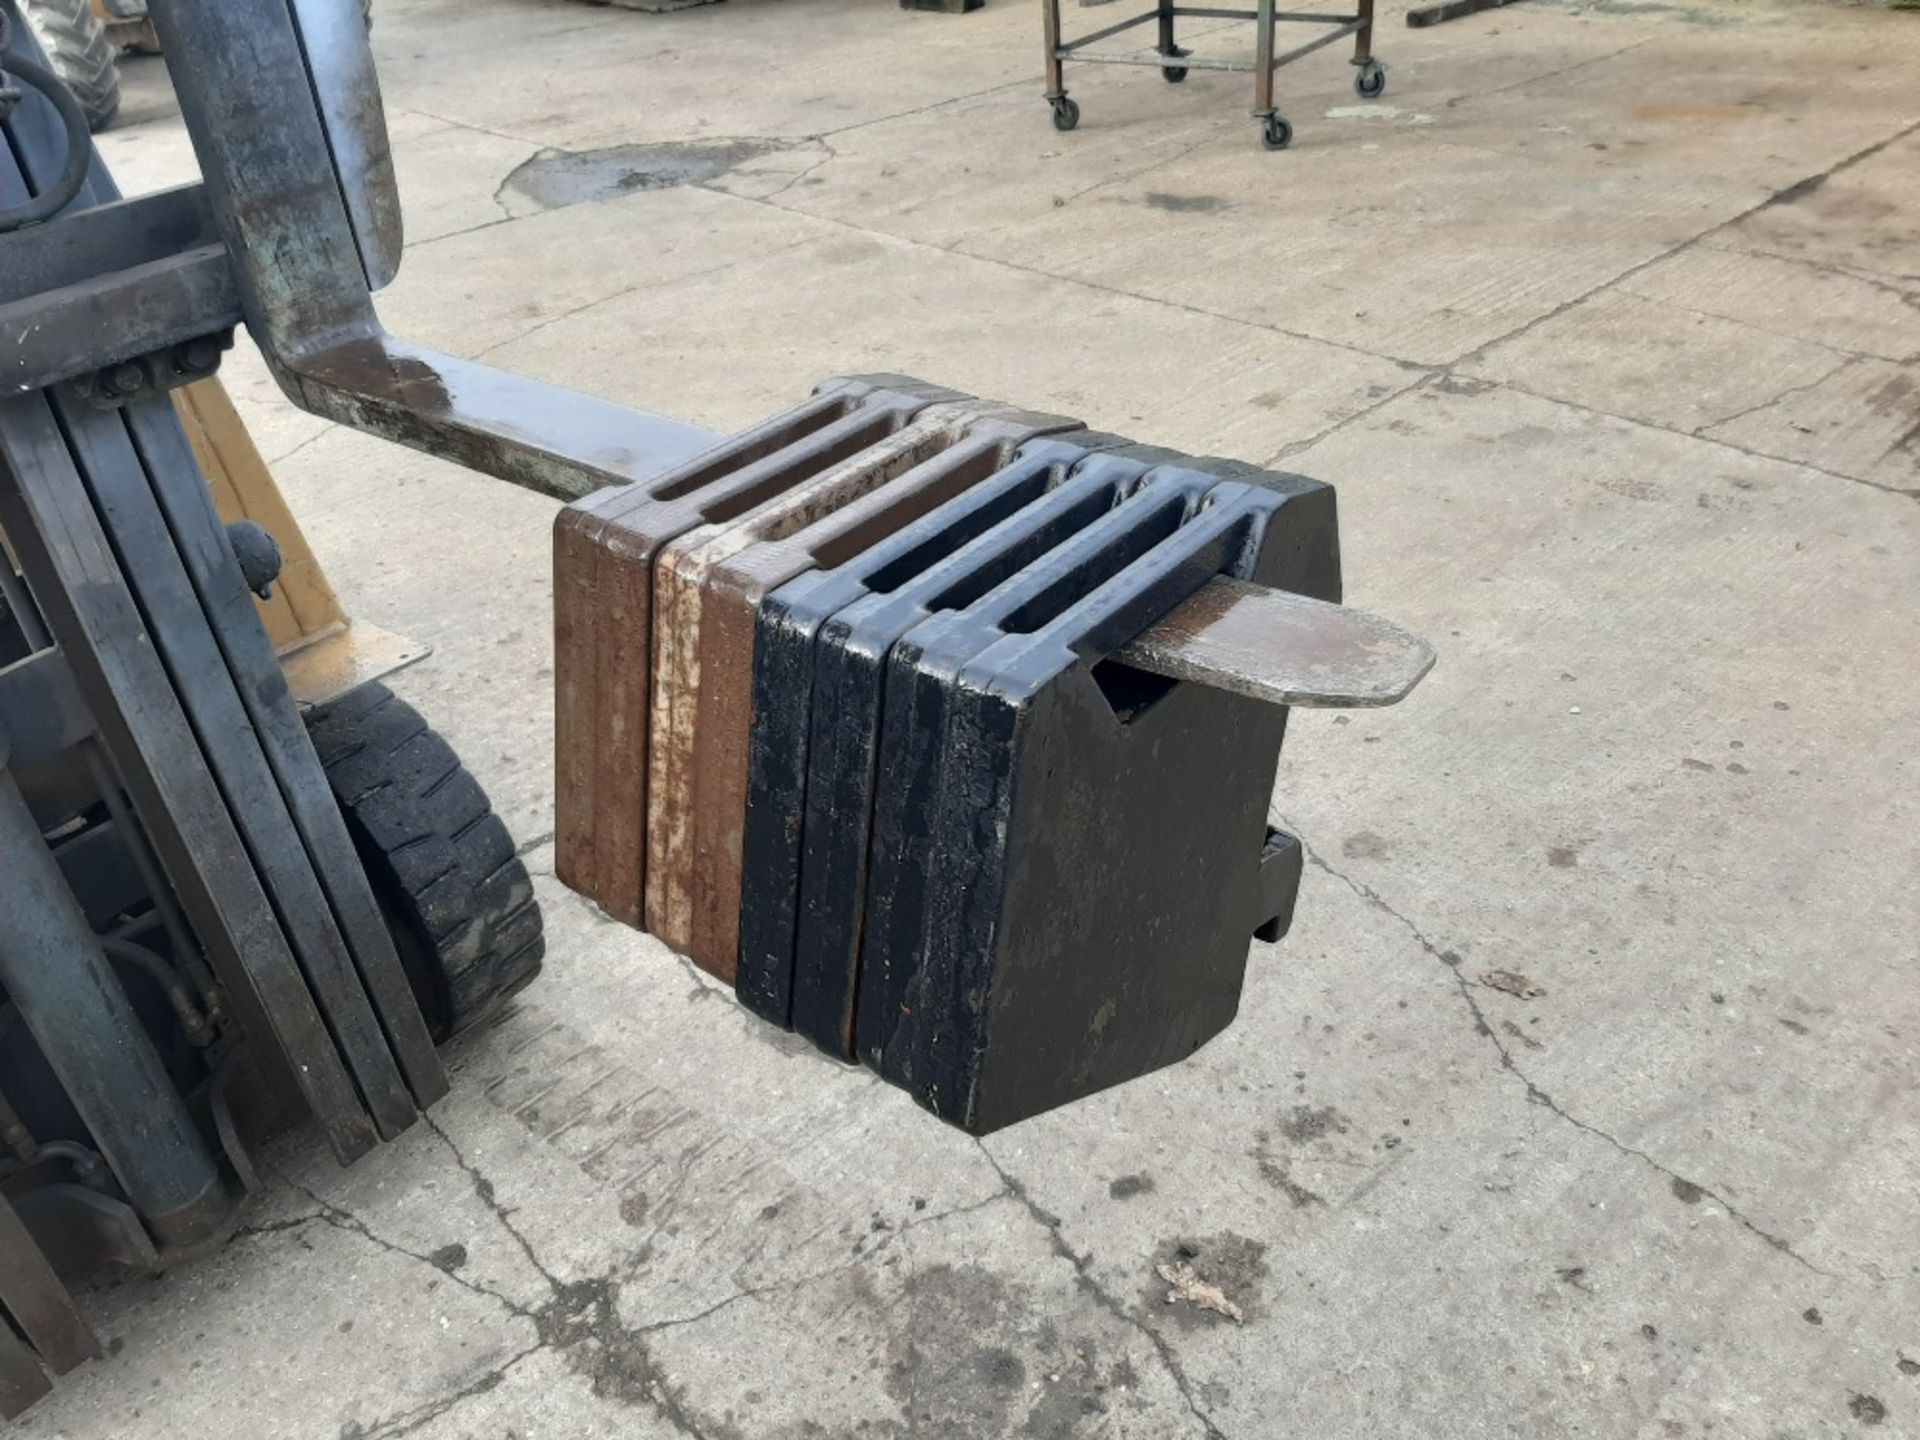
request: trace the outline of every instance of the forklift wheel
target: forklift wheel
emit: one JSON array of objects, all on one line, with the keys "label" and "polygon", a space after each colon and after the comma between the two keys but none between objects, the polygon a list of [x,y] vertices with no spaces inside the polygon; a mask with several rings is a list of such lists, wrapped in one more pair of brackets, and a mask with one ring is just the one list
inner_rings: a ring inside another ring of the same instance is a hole
[{"label": "forklift wheel", "polygon": [[485,1017],[539,974],[545,944],[532,884],[507,829],[451,748],[414,709],[376,682],[308,715],[308,728],[435,1039],[442,1042]]}]

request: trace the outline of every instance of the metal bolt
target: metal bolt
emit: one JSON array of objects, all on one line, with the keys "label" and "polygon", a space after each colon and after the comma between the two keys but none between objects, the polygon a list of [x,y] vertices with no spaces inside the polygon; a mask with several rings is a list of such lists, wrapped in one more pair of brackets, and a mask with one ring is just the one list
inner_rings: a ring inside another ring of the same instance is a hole
[{"label": "metal bolt", "polygon": [[180,359],[182,368],[192,371],[210,371],[218,365],[222,352],[222,347],[214,337],[201,337],[185,342],[180,348]]}]

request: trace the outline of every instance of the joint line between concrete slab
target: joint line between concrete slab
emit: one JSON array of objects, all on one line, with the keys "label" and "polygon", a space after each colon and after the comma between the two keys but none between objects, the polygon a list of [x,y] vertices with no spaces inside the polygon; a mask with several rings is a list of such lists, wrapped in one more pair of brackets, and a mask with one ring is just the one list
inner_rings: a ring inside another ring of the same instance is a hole
[{"label": "joint line between concrete slab", "polygon": [[[1630,1146],[1604,1129],[1568,1111],[1524,1071],[1489,1022],[1479,1000],[1463,972],[1460,956],[1442,950],[1408,917],[1388,903],[1376,890],[1334,868],[1312,848],[1303,846],[1308,863],[1343,884],[1365,903],[1399,923],[1425,953],[1446,968],[1473,1021],[1475,1031],[1492,1045],[1498,1056],[1500,1069],[1522,1084],[1528,1101],[1543,1108],[1575,1128],[1602,1141],[1620,1153],[1635,1158],[1673,1182],[1689,1186],[1719,1206],[1737,1224],[1812,1273],[1834,1280],[1845,1278],[1819,1266],[1796,1251],[1789,1241],[1763,1228],[1712,1187],[1684,1177],[1643,1150]],[[1297,834],[1297,827],[1286,827]]]}]

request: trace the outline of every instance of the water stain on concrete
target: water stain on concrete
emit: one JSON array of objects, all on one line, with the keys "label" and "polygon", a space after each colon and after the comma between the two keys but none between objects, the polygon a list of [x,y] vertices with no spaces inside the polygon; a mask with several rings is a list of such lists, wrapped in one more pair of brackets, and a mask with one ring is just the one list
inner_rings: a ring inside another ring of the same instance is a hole
[{"label": "water stain on concrete", "polygon": [[1629,499],[1651,501],[1664,499],[1664,491],[1658,486],[1645,480],[1629,477],[1610,477],[1598,481],[1600,488]]},{"label": "water stain on concrete", "polygon": [[1350,1127],[1347,1118],[1333,1106],[1316,1107],[1296,1104],[1279,1124],[1280,1132],[1291,1142],[1301,1144],[1325,1138],[1333,1134],[1347,1134]]},{"label": "water stain on concrete", "polygon": [[1261,1176],[1271,1185],[1285,1194],[1296,1210],[1326,1205],[1325,1197],[1292,1179],[1288,1163],[1257,1150],[1255,1156]]},{"label": "water stain on concrete", "polygon": [[907,1435],[1016,1435],[1040,1437],[1078,1433],[1117,1403],[1130,1404],[1139,1378],[1126,1358],[1109,1367],[1090,1337],[1062,1335],[1050,1320],[1032,1327],[1033,1297],[1025,1287],[979,1265],[940,1263],[920,1269],[909,1282],[909,1321],[896,1330],[885,1386],[902,1410],[897,1429],[887,1421],[885,1433]]},{"label": "water stain on concrete", "polygon": [[1110,1182],[1109,1189],[1110,1197],[1117,1200],[1130,1199],[1144,1193],[1151,1193],[1155,1188],[1155,1183],[1151,1176],[1140,1172],[1119,1177]]},{"label": "water stain on concrete", "polygon": [[1851,1398],[1848,1405],[1849,1413],[1858,1421],[1865,1425],[1876,1426],[1883,1424],[1888,1415],[1888,1408],[1879,1398],[1871,1395],[1856,1393]]},{"label": "water stain on concrete", "polygon": [[1232,202],[1220,197],[1209,195],[1185,196],[1162,192],[1148,192],[1143,198],[1146,206],[1171,213],[1215,213],[1231,208]]},{"label": "water stain on concrete", "polygon": [[712,1440],[742,1440],[738,1429],[704,1416],[697,1430],[689,1421],[682,1396],[670,1387],[643,1334],[627,1326],[619,1316],[618,1285],[610,1279],[593,1279],[560,1286],[553,1299],[532,1317],[542,1344],[562,1354],[574,1372],[586,1380],[596,1397],[652,1411],[684,1433],[698,1433]]},{"label": "water stain on concrete", "polygon": [[1382,860],[1390,857],[1392,850],[1391,843],[1383,837],[1372,831],[1361,831],[1345,837],[1341,843],[1343,857]]},{"label": "water stain on concrete", "polygon": [[1010,1348],[986,1342],[1007,1335],[1010,1323],[1025,1307],[1025,1293],[983,1266],[940,1264],[927,1267],[910,1282],[910,1322],[898,1333],[885,1387],[901,1407],[908,1432],[1002,1434],[1010,1428],[1013,1408],[1026,1380],[1026,1367]]},{"label": "water stain on concrete", "polygon": [[1912,378],[1902,373],[1886,379],[1865,396],[1867,407],[1876,413],[1912,414],[1916,392],[1920,387]]},{"label": "water stain on concrete", "polygon": [[548,210],[616,198],[637,192],[703,183],[721,176],[742,163],[783,147],[780,142],[754,139],[613,146],[584,152],[545,150],[517,166],[501,186],[497,196],[518,195]]}]

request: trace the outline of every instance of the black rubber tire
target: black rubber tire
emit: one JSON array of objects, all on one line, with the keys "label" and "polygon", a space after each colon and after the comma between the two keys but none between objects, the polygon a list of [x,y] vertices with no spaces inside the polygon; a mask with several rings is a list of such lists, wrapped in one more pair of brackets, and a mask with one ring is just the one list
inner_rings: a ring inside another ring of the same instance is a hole
[{"label": "black rubber tire", "polygon": [[410,706],[376,682],[308,715],[308,728],[436,1040],[443,1041],[488,1016],[538,975],[544,951],[542,924],[530,877],[503,822],[447,742]]},{"label": "black rubber tire", "polygon": [[1080,108],[1076,102],[1068,97],[1063,96],[1052,101],[1052,119],[1055,130],[1066,132],[1076,129],[1081,117]]},{"label": "black rubber tire", "polygon": [[1162,72],[1163,78],[1167,83],[1176,84],[1184,82],[1188,78],[1189,72],[1188,67],[1163,67]]},{"label": "black rubber tire", "polygon": [[1262,143],[1268,150],[1281,150],[1289,147],[1293,134],[1292,125],[1281,116],[1274,115],[1265,118],[1262,123]]},{"label": "black rubber tire", "polygon": [[117,115],[121,101],[116,47],[110,42],[103,23],[93,14],[89,0],[23,0],[22,10],[53,70],[79,103],[93,132],[105,130]]},{"label": "black rubber tire", "polygon": [[1359,68],[1355,76],[1354,85],[1355,92],[1360,98],[1370,100],[1379,98],[1386,89],[1386,70],[1378,61],[1373,61]]}]

